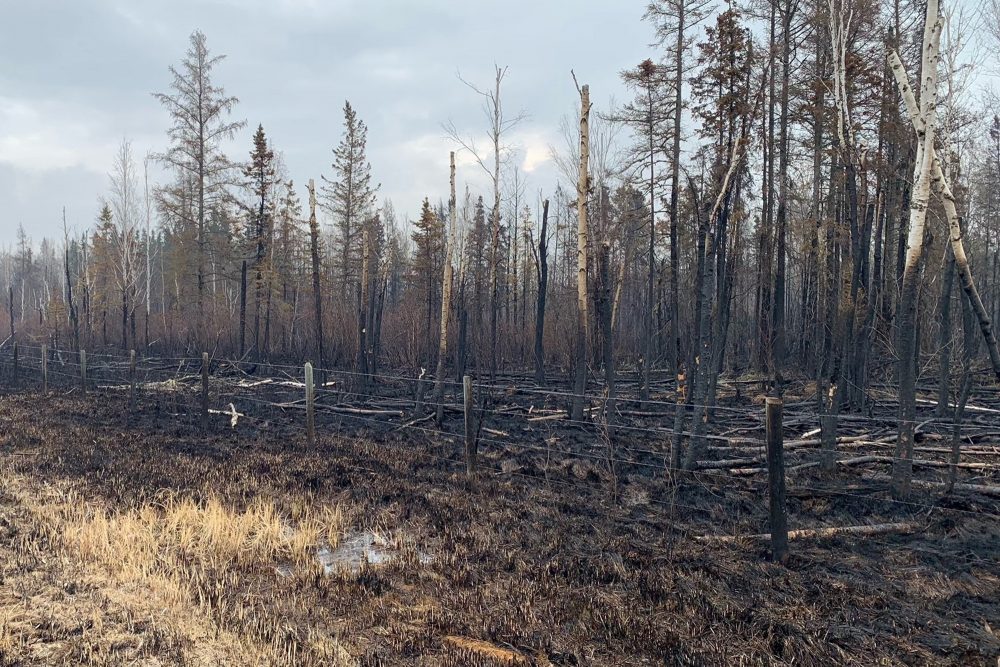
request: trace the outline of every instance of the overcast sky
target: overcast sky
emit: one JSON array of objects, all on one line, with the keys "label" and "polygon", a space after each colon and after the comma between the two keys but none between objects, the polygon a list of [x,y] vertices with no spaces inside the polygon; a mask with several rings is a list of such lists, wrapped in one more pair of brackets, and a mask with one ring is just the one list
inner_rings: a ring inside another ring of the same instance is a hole
[{"label": "overcast sky", "polygon": [[[627,97],[617,74],[650,55],[651,28],[640,19],[647,0],[507,0],[500,2],[441,0],[29,0],[3,0],[0,51],[0,244],[10,244],[20,222],[35,240],[61,234],[61,208],[65,204],[70,227],[81,231],[96,218],[99,197],[108,191],[108,174],[117,142],[127,136],[138,156],[165,148],[168,117],[150,93],[169,90],[168,66],[181,61],[194,28],[205,32],[211,52],[228,56],[215,71],[215,82],[240,99],[234,118],[248,121],[229,157],[246,159],[252,130],[261,122],[303,195],[306,180],[330,173],[331,149],[341,136],[344,100],[349,99],[369,128],[369,157],[383,197],[391,198],[400,214],[417,215],[422,197],[447,198],[449,143],[440,125],[449,120],[474,135],[485,131],[480,99],[456,78],[489,84],[494,63],[509,66],[503,101],[512,112],[523,109],[529,116],[514,134],[529,193],[551,188],[557,174],[548,157],[549,144],[562,145],[558,122],[579,103],[569,69],[590,86],[596,105]],[[477,168],[460,158],[459,181],[484,190]]]}]

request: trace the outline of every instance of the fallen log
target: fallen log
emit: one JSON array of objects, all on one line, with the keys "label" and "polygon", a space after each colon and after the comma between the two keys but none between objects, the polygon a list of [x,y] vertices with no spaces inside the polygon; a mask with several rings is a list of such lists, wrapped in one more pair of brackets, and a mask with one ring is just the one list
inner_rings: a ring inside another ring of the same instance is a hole
[{"label": "fallen log", "polygon": [[[966,483],[954,483],[953,490],[960,491],[964,491],[981,494],[1000,497],[1000,486],[994,485],[985,485]],[[931,489],[947,489],[948,486],[947,482],[942,482],[922,480],[912,480],[911,485],[918,488]],[[887,475],[879,475],[872,477],[873,480],[883,482],[890,482],[891,478]]]},{"label": "fallen log", "polygon": [[[836,461],[838,464],[848,466],[874,462],[879,463],[892,463],[894,457],[882,455],[865,455]],[[978,470],[990,470],[998,467],[994,464],[971,462],[961,462],[956,465],[960,468]],[[948,468],[951,464],[947,462],[935,461],[915,458],[912,462],[914,466],[937,467]],[[821,462],[813,461],[788,467],[785,472],[791,472],[820,466]],[[743,468],[731,470],[733,474],[747,475],[765,471],[765,468]]]},{"label": "fallen log", "polygon": [[762,459],[757,458],[753,459],[734,459],[710,461],[703,461],[698,463],[698,469],[709,469],[732,468],[733,466],[760,463]]},{"label": "fallen log", "polygon": [[[992,414],[1000,414],[1000,409],[988,408],[988,407],[972,405],[966,405],[964,409],[968,411]],[[937,406],[939,402],[937,400],[923,399],[917,398],[915,403],[931,406]],[[955,409],[955,404],[950,402],[947,407],[950,409]]]},{"label": "fallen log", "polygon": [[[908,533],[917,531],[920,527],[917,523],[909,522],[880,524],[793,530],[788,532],[788,539],[818,539],[843,535],[859,535],[864,536],[897,533]],[[714,535],[696,536],[694,540],[702,542],[719,542],[728,543],[746,540],[765,541],[770,539],[770,533],[762,533],[758,534],[738,535]]]}]

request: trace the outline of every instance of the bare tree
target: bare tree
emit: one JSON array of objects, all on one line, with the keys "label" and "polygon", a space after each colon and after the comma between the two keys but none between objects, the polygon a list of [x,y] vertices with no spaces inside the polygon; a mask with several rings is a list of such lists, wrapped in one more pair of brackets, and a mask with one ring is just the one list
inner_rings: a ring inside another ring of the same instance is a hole
[{"label": "bare tree", "polygon": [[443,419],[444,376],[448,346],[448,327],[451,304],[453,273],[453,258],[456,244],[457,226],[457,214],[455,154],[453,150],[450,154],[450,191],[448,216],[449,220],[447,233],[445,241],[445,254],[442,281],[442,291],[438,353],[434,392],[434,400],[437,405],[436,420],[439,426]]},{"label": "bare tree", "polygon": [[581,87],[577,86],[581,101],[579,123],[580,160],[577,187],[577,209],[578,221],[577,244],[577,316],[575,366],[574,395],[570,415],[571,419],[583,420],[587,372],[588,314],[588,203],[591,183],[589,175],[589,121],[591,109],[589,86],[585,84]]},{"label": "bare tree", "polygon": [[109,201],[113,215],[113,246],[115,254],[114,274],[121,301],[121,346],[128,349],[128,326],[137,304],[142,277],[142,241],[140,229],[141,214],[138,184],[138,176],[130,142],[123,138],[116,154],[110,178],[110,194]]},{"label": "bare tree", "polygon": [[501,166],[512,153],[512,148],[506,139],[507,135],[527,117],[522,111],[508,116],[503,106],[501,90],[508,68],[494,65],[494,83],[491,89],[481,88],[459,77],[460,81],[483,99],[483,111],[488,123],[488,131],[491,150],[487,152],[478,147],[474,137],[463,135],[451,121],[445,124],[444,129],[450,138],[473,156],[474,160],[489,177],[493,191],[493,205],[491,213],[491,236],[489,260],[489,283],[491,292],[490,319],[490,377],[494,378],[497,368],[497,348],[499,312],[499,275],[501,224],[500,212],[501,202]]}]

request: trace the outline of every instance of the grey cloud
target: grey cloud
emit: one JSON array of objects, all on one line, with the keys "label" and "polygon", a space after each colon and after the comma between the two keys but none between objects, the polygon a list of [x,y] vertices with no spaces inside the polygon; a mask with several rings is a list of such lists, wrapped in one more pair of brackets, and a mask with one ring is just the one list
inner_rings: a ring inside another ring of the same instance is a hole
[{"label": "grey cloud", "polygon": [[[417,214],[422,196],[437,200],[447,191],[447,150],[441,123],[450,120],[473,135],[484,131],[480,99],[457,80],[456,71],[475,83],[489,84],[494,62],[511,66],[505,86],[505,105],[513,112],[523,108],[531,116],[520,129],[536,169],[528,175],[528,194],[554,187],[555,171],[539,157],[547,143],[561,145],[557,122],[577,103],[569,69],[590,84],[596,100],[623,93],[617,72],[649,55],[650,30],[640,20],[646,0],[467,2],[444,0],[366,2],[351,0],[189,0],[136,2],[97,0],[90,2],[35,0],[6,7],[0,30],[0,101],[45,111],[33,137],[9,122],[0,103],[0,194],[9,205],[0,213],[0,243],[10,242],[19,220],[38,238],[59,233],[58,211],[63,203],[80,224],[90,224],[99,197],[104,194],[114,146],[124,135],[132,139],[137,154],[163,149],[168,118],[149,93],[169,86],[168,66],[182,59],[191,29],[203,29],[213,52],[228,55],[217,69],[217,82],[242,100],[235,115],[248,121],[248,128],[229,149],[233,158],[245,159],[256,123],[263,124],[297,184],[330,171],[331,151],[341,134],[343,100],[349,98],[369,127],[369,152],[382,196],[391,198],[400,213]],[[459,179],[481,189],[485,183],[475,167],[462,167]],[[34,141],[29,160],[9,148],[30,140]]]}]

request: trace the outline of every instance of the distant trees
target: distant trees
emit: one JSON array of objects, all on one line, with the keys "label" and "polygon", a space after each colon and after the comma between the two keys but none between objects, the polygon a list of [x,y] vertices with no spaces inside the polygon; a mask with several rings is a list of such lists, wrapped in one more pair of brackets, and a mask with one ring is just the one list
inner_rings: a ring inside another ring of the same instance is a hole
[{"label": "distant trees", "polygon": [[[146,305],[145,344],[154,349],[204,349],[312,360],[319,366],[352,368],[361,394],[383,365],[432,368],[439,405],[446,374],[531,370],[538,385],[565,382],[574,419],[594,418],[586,409],[589,381],[611,397],[623,374],[636,374],[639,398],[677,401],[671,468],[700,463],[723,374],[763,377],[777,394],[789,379],[814,381],[826,470],[834,469],[839,415],[871,408],[873,382],[899,386],[901,424],[912,424],[917,394],[930,382],[946,417],[952,401],[970,394],[979,352],[953,322],[959,312],[976,327],[994,373],[1000,373],[995,324],[1000,312],[1000,131],[995,99],[975,100],[967,92],[970,64],[962,51],[964,22],[935,2],[924,17],[930,42],[908,34],[925,7],[854,0],[728,4],[715,14],[700,0],[652,0],[646,15],[656,38],[648,56],[621,73],[630,95],[626,103],[600,112],[584,99],[560,129],[566,144],[549,155],[560,179],[544,192],[520,158],[517,129],[524,115],[511,113],[506,68],[495,66],[489,86],[468,85],[483,105],[482,133],[444,127],[459,149],[447,203],[426,192],[415,220],[381,200],[367,153],[368,127],[346,102],[342,132],[319,194],[311,180],[302,201],[261,123],[247,138],[250,158],[237,168],[222,151],[243,125],[231,117],[237,101],[214,80],[221,57],[210,55],[204,35],[196,31],[166,93],[155,95],[171,115],[167,150],[156,156],[167,169],[167,184],[152,187],[139,177],[129,142],[120,145],[99,217],[86,231],[36,246],[22,228],[12,248],[0,252],[4,335],[73,339],[73,346],[137,346],[136,308]],[[894,472],[894,491],[905,496],[914,434],[903,427]],[[482,175],[485,189],[478,193],[459,168],[464,154]],[[940,59],[931,51],[939,23],[946,27]],[[907,81],[920,72],[919,92]]]},{"label": "distant trees", "polygon": [[473,138],[466,137],[450,122],[444,127],[450,138],[473,157],[478,165],[489,177],[493,192],[493,202],[489,223],[489,238],[487,255],[490,297],[490,323],[487,337],[490,349],[489,360],[490,378],[495,376],[498,362],[497,355],[501,300],[500,289],[502,240],[501,199],[501,166],[512,153],[508,134],[524,120],[524,113],[510,114],[503,105],[502,85],[507,73],[507,67],[494,66],[494,80],[491,88],[481,88],[462,79],[463,83],[483,99],[483,111],[486,119],[491,150],[487,152],[481,149]]}]

